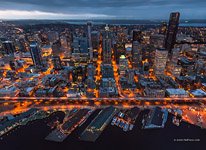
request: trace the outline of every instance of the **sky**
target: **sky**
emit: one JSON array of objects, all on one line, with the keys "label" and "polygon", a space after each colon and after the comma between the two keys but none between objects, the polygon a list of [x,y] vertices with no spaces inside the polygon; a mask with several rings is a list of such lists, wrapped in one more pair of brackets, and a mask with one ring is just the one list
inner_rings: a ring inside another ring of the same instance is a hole
[{"label": "sky", "polygon": [[170,12],[174,12],[179,11],[181,14],[181,19],[206,19],[206,0],[0,0],[0,19],[143,19],[147,20],[164,19],[168,19]]}]

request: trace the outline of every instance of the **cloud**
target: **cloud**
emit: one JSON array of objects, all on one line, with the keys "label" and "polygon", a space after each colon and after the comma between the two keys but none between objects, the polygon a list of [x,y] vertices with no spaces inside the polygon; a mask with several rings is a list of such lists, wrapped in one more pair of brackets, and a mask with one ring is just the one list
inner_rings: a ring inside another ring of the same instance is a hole
[{"label": "cloud", "polygon": [[87,19],[94,18],[105,18],[112,17],[114,16],[110,16],[102,14],[93,14],[89,13],[83,14],[73,14],[55,13],[50,12],[36,11],[29,11],[11,10],[0,10],[0,13],[1,19],[82,19],[89,18]]},{"label": "cloud", "polygon": [[[162,19],[168,18],[170,11],[180,11],[184,15],[183,18],[206,18],[206,1],[204,0],[0,0],[0,10],[29,11],[37,11],[46,13],[50,13],[48,15],[49,18],[51,13],[56,14],[64,14],[76,16],[87,14],[89,14],[85,16],[94,16],[101,17],[115,18],[113,17],[120,18],[124,18],[147,19],[157,19],[164,18]],[[68,20],[70,17],[68,15]],[[0,17],[1,19],[1,14]],[[45,16],[47,15],[42,15]]]},{"label": "cloud", "polygon": [[205,4],[205,0],[171,0],[173,1],[165,0],[42,0],[44,1],[40,0],[0,0],[2,4],[3,3],[9,3],[24,4],[28,4],[46,7],[88,7],[116,7],[135,6],[144,6],[148,5],[157,6],[161,5],[163,6],[176,4],[177,5],[186,5],[190,4],[194,5]]}]

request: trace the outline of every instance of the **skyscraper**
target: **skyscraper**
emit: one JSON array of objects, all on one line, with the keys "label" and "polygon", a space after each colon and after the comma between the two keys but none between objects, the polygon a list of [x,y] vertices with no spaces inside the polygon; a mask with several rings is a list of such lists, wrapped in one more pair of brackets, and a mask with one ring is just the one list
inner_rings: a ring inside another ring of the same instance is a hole
[{"label": "skyscraper", "polygon": [[60,40],[58,40],[52,43],[52,53],[55,54],[59,54],[59,53],[61,49],[60,50],[61,46]]},{"label": "skyscraper", "polygon": [[128,84],[133,84],[134,82],[134,70],[130,69],[129,68],[126,72],[126,75]]},{"label": "skyscraper", "polygon": [[168,51],[166,49],[160,48],[158,49],[156,49],[155,56],[154,69],[155,75],[163,75],[164,73],[164,71],[165,69],[168,56]]},{"label": "skyscraper", "polygon": [[54,31],[49,31],[47,34],[49,42],[52,43],[53,43],[58,40],[59,40],[59,36],[58,32]]},{"label": "skyscraper", "polygon": [[89,76],[93,78],[95,74],[95,68],[93,64],[91,62],[89,65],[88,63],[87,70],[87,76]]},{"label": "skyscraper", "polygon": [[133,41],[138,41],[140,44],[142,41],[142,32],[139,30],[133,30]]},{"label": "skyscraper", "polygon": [[30,51],[33,63],[35,66],[36,67],[41,67],[43,65],[42,61],[41,52],[39,47],[37,43],[38,42],[32,42],[30,45]]},{"label": "skyscraper", "polygon": [[87,28],[88,32],[87,30],[88,34],[89,48],[90,60],[93,60],[93,50],[92,45],[91,32],[91,28],[92,24],[93,23],[89,22],[87,24]]},{"label": "skyscraper", "polygon": [[61,49],[62,47],[65,51],[65,48],[67,51],[68,47],[68,44],[66,36],[63,35],[61,36],[60,37]]},{"label": "skyscraper", "polygon": [[14,47],[12,42],[10,41],[5,41],[1,44],[3,45],[4,53],[9,55],[12,54],[13,55],[15,51],[15,47]]},{"label": "skyscraper", "polygon": [[103,39],[103,63],[106,64],[111,64],[111,60],[112,56],[110,55],[112,55],[111,48],[111,39],[105,38],[107,39]]},{"label": "skyscraper", "polygon": [[182,67],[179,65],[178,64],[178,60],[180,52],[180,48],[173,48],[171,52],[170,61],[167,62],[167,69],[173,76],[178,77],[180,75]]},{"label": "skyscraper", "polygon": [[111,63],[112,55],[111,57],[112,53],[111,45],[112,43],[111,38],[109,36],[109,28],[107,25],[105,28],[105,35],[103,41],[103,63],[106,64],[111,64]]},{"label": "skyscraper", "polygon": [[59,56],[54,56],[53,55],[52,60],[54,67],[54,69],[58,70],[62,69],[62,67],[61,60]]},{"label": "skyscraper", "polygon": [[92,31],[91,34],[92,48],[94,49],[98,49],[99,47],[100,37],[100,33],[97,31]]},{"label": "skyscraper", "polygon": [[140,45],[138,41],[133,41],[132,48],[132,64],[133,68],[138,68],[140,65],[141,61],[142,57],[141,59],[141,54]]},{"label": "skyscraper", "polygon": [[176,42],[176,37],[178,30],[179,21],[180,13],[178,12],[174,12],[170,14],[170,18],[168,27],[167,32],[165,43],[165,49],[170,53],[172,52],[170,51],[174,48],[175,40]]},{"label": "skyscraper", "polygon": [[[87,37],[81,37],[77,40],[79,40],[78,43],[79,41],[79,45],[78,45],[80,53],[87,53],[90,52],[88,53],[92,52],[90,50],[90,47],[88,52],[88,45],[89,47],[88,43]],[[93,57],[93,51],[92,53],[92,59]]]},{"label": "skyscraper", "polygon": [[126,55],[121,55],[119,61],[119,69],[120,75],[125,75],[126,71],[128,68],[128,61],[126,57],[124,56]]}]

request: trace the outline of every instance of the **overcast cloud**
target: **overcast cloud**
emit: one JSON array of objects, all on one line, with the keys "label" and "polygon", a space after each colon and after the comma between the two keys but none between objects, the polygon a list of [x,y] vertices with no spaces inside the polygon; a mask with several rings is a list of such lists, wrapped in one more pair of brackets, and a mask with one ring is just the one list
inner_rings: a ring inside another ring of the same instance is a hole
[{"label": "overcast cloud", "polygon": [[116,18],[117,19],[167,19],[170,12],[175,11],[180,11],[182,19],[206,19],[206,0],[0,0],[0,18],[3,19],[89,19],[87,18],[98,19],[104,18],[112,19]]}]

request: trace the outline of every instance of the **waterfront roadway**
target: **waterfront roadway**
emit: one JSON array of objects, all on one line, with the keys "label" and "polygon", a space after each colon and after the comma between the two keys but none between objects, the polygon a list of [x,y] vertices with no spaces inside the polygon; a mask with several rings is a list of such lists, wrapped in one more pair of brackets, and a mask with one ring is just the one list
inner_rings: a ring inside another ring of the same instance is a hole
[{"label": "waterfront roadway", "polygon": [[88,104],[92,105],[96,103],[101,104],[107,105],[120,104],[124,103],[129,105],[133,104],[134,105],[141,105],[145,103],[149,103],[153,104],[154,103],[161,104],[180,103],[178,104],[184,103],[182,104],[191,103],[206,103],[206,98],[194,98],[190,97],[186,98],[152,98],[146,97],[126,98],[122,97],[110,98],[94,98],[80,97],[76,98],[60,97],[0,97],[0,104],[5,103],[5,102],[9,104],[10,103],[29,102],[33,102],[37,104],[44,104],[42,103],[49,104],[60,104],[58,103],[65,104],[71,104],[69,103],[76,104],[82,104],[80,105]]}]

